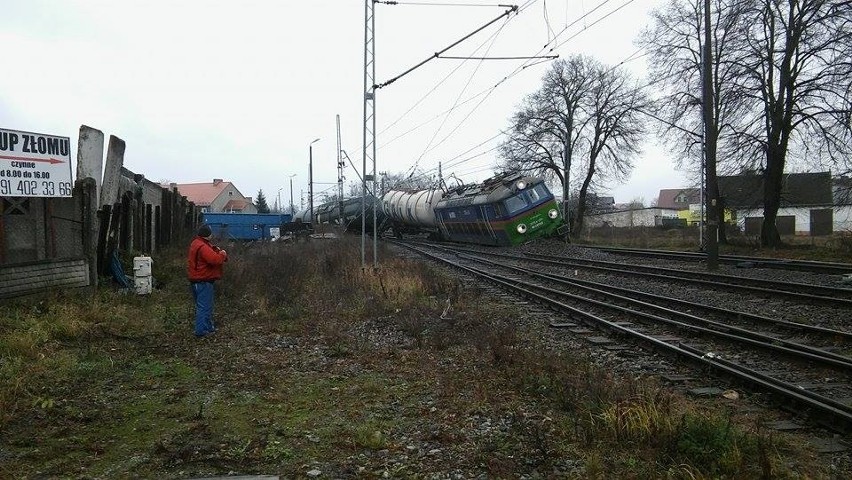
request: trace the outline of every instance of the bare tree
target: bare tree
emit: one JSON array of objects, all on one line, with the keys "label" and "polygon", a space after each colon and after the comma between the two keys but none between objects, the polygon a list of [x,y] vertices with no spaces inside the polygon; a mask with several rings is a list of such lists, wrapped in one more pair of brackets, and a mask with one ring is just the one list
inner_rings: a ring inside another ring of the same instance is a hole
[{"label": "bare tree", "polygon": [[523,105],[513,117],[509,135],[501,150],[503,168],[512,171],[526,172],[558,180],[563,189],[563,205],[569,205],[570,172],[573,166],[582,167],[582,178],[572,230],[575,234],[581,229],[586,208],[586,197],[595,181],[605,178],[618,179],[626,177],[632,168],[632,160],[639,150],[638,146],[643,132],[642,122],[637,118],[637,108],[647,107],[645,96],[629,85],[630,80],[626,73],[616,69],[610,69],[590,57],[575,56],[556,62],[545,75],[540,89],[526,98]]},{"label": "bare tree", "polygon": [[852,73],[852,2],[833,0],[751,0],[746,14],[750,22],[742,32],[745,46],[737,60],[742,72],[739,78],[752,105],[738,132],[742,150],[764,166],[764,220],[761,233],[761,243],[766,246],[779,245],[780,239],[775,222],[780,204],[783,174],[790,154],[794,157],[819,156],[825,165],[846,161],[852,149],[852,128],[850,124]]},{"label": "bare tree", "polygon": [[[780,204],[783,175],[788,159],[811,159],[813,164],[848,168],[852,139],[850,116],[852,97],[852,3],[848,0],[713,0],[713,56],[712,83],[715,121],[709,130],[718,142],[722,168],[729,170],[760,170],[763,176],[764,221],[761,236],[763,246],[775,246],[781,242],[775,223]],[[682,160],[696,159],[700,144],[695,137],[700,125],[701,21],[702,0],[673,0],[667,7],[654,13],[654,27],[644,34],[640,43],[651,50],[651,75],[662,91],[658,111],[664,116],[665,130],[679,146]],[[718,197],[714,155],[708,151],[708,189],[711,197]]]},{"label": "bare tree", "polygon": [[526,98],[522,107],[513,117],[509,137],[501,149],[504,169],[533,174],[549,179],[557,179],[563,188],[563,203],[567,204],[569,197],[569,179],[575,147],[588,120],[581,110],[583,97],[588,95],[593,69],[593,59],[581,56],[573,56],[565,60],[557,60],[543,78],[541,88]]},{"label": "bare tree", "polygon": [[[704,0],[672,0],[664,7],[652,12],[652,26],[641,34],[639,44],[649,51],[649,83],[658,92],[655,115],[662,135],[670,149],[674,151],[680,168],[692,170],[699,174],[704,156],[703,145],[702,53],[704,41]],[[735,135],[733,124],[742,119],[746,103],[739,84],[735,80],[739,72],[729,53],[741,48],[737,34],[743,21],[744,0],[711,0],[712,54],[711,78],[713,123],[708,128],[714,140],[709,144],[717,146],[717,151],[706,151],[707,182],[706,187],[709,198],[721,199],[716,212],[718,225],[724,225],[724,198],[719,194],[718,171],[735,170],[734,162],[717,161],[717,156],[723,160],[737,158]],[[725,229],[719,229],[719,242],[726,242]]]},{"label": "bare tree", "polygon": [[584,101],[586,111],[590,119],[588,127],[581,138],[585,174],[579,191],[577,211],[572,232],[576,234],[582,230],[587,203],[587,196],[592,182],[615,181],[622,182],[629,176],[633,167],[633,160],[641,151],[640,142],[645,132],[645,124],[639,110],[650,107],[648,99],[640,90],[630,85],[632,81],[628,75],[615,69],[606,69],[601,65],[597,70],[591,82],[590,94]]}]

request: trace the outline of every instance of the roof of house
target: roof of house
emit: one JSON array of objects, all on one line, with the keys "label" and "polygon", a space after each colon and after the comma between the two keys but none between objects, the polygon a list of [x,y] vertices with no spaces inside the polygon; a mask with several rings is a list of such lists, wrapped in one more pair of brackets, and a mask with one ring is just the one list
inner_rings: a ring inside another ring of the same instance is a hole
[{"label": "roof of house", "polygon": [[177,188],[180,194],[186,197],[197,206],[209,206],[221,193],[227,187],[233,183],[224,181],[220,179],[214,179],[214,182],[202,183],[197,183],[177,184]]},{"label": "roof of house", "polygon": [[231,199],[224,205],[223,210],[226,211],[241,211],[245,209],[245,207],[251,204],[251,202],[246,200],[240,199]]},{"label": "roof of house", "polygon": [[[829,172],[819,172],[815,173],[797,173],[783,174],[780,206],[804,206],[829,205],[833,204],[832,191],[832,180]],[[755,208],[763,206],[764,182],[763,177],[758,174],[745,174],[747,175],[723,176],[718,177],[721,196],[726,207],[743,208]],[[664,189],[660,190],[657,206],[661,208],[683,209],[685,205],[700,203],[700,191],[696,188],[680,188],[678,189]],[[676,197],[682,193],[687,196],[688,201],[684,203],[675,202]]]},{"label": "roof of house", "polygon": [[[699,189],[693,188],[679,188],[677,189],[661,189],[659,195],[657,205],[660,208],[681,209],[691,203],[699,203],[700,194]],[[675,200],[682,192],[689,198],[686,202],[676,202]]]},{"label": "roof of house", "polygon": [[[782,207],[789,206],[804,206],[827,205],[833,204],[832,191],[832,180],[829,172],[819,172],[815,173],[792,173],[783,175],[780,204]],[[737,175],[735,176],[719,176],[719,183],[720,193],[726,207],[736,207],[755,208],[763,205],[764,183],[763,177],[759,175]]]}]

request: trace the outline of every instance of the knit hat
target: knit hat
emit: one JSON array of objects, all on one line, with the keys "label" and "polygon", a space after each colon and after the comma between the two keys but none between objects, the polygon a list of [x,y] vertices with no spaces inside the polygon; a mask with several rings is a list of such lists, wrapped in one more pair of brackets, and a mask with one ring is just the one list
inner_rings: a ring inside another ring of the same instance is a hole
[{"label": "knit hat", "polygon": [[212,230],[211,229],[208,225],[204,224],[199,227],[197,234],[201,237],[208,237],[212,234]]}]

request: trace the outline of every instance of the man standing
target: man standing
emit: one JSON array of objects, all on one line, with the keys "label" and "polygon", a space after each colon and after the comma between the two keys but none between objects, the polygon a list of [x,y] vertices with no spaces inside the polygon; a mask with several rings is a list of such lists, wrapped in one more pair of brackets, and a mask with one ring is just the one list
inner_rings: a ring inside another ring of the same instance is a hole
[{"label": "man standing", "polygon": [[191,284],[196,309],[195,318],[195,336],[201,338],[216,331],[212,320],[214,293],[214,282],[222,277],[223,263],[228,259],[226,251],[217,247],[211,243],[212,231],[208,225],[202,225],[198,230],[197,235],[190,244],[188,255],[188,278]]}]

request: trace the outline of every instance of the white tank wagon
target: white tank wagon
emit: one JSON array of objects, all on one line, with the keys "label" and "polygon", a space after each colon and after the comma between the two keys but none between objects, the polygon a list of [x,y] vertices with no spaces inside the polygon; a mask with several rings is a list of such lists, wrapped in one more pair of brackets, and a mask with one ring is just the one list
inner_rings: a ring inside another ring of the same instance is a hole
[{"label": "white tank wagon", "polygon": [[413,229],[420,229],[432,231],[438,230],[434,209],[443,197],[444,193],[441,189],[427,189],[429,190],[407,191],[394,190],[383,195],[381,203],[385,213],[395,225],[399,225]]}]

